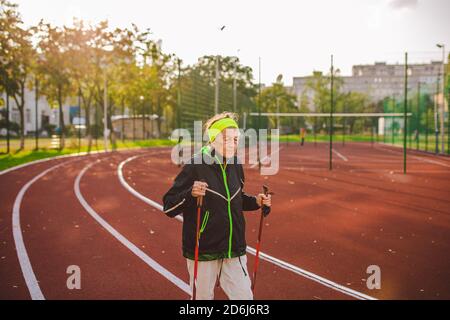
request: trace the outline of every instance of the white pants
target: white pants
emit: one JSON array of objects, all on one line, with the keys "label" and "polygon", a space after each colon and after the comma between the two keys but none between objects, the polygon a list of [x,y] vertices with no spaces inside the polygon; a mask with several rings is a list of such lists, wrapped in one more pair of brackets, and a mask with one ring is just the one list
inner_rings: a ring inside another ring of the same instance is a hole
[{"label": "white pants", "polygon": [[[199,261],[196,285],[196,300],[210,300],[214,299],[214,290],[217,278],[220,272],[220,285],[230,300],[253,300],[253,294],[251,288],[251,283],[250,276],[247,270],[247,258],[245,254],[244,256],[228,259],[223,259],[208,261]],[[193,289],[194,267],[194,260],[187,259],[187,266],[190,277],[190,284],[191,290]]]}]

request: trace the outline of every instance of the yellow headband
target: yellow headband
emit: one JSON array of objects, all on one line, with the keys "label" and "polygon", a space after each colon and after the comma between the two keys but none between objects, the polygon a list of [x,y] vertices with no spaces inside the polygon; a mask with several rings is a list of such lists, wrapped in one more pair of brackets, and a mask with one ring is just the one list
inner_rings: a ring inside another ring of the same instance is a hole
[{"label": "yellow headband", "polygon": [[217,135],[227,128],[238,128],[238,124],[232,119],[228,117],[227,117],[214,122],[208,130],[208,134],[210,142],[212,142],[216,139]]}]

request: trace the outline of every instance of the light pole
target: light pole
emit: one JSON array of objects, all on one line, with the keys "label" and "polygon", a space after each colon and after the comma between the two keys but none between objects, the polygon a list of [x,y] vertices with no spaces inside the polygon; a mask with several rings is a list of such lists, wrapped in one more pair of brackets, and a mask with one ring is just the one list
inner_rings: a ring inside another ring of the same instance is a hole
[{"label": "light pole", "polygon": [[425,151],[428,152],[428,144],[429,126],[429,105],[427,101],[425,101],[425,115],[426,113],[425,122]]},{"label": "light pole", "polygon": [[404,132],[403,139],[403,173],[406,174],[406,168],[407,154],[406,156],[407,138],[407,94],[408,88],[407,90],[408,84],[408,54],[409,53],[405,52],[405,69],[404,90],[404,119],[403,134]]},{"label": "light pole", "polygon": [[279,98],[277,95],[276,100],[277,120],[277,129],[280,130],[280,122],[279,111],[280,113],[279,108]]},{"label": "light pole", "polygon": [[331,68],[330,93],[330,118],[329,139],[329,170],[332,170],[332,153],[333,133],[333,111],[334,113],[333,106],[333,99],[334,101],[333,92],[334,80],[333,59],[333,55],[331,55]]},{"label": "light pole", "polygon": [[[177,69],[178,73],[177,78],[177,126],[179,130],[181,127],[181,81],[181,59],[177,58]],[[179,136],[179,143],[181,138]],[[196,87],[195,85],[194,88]]]},{"label": "light pole", "polygon": [[417,86],[417,108],[416,127],[416,138],[415,136],[416,142],[416,150],[419,150],[420,130],[420,107],[421,103],[420,95],[421,87],[421,83],[422,82],[418,81]]},{"label": "light pole", "polygon": [[[394,126],[395,122],[394,123],[395,116],[391,117],[391,142],[393,146],[395,143],[395,130]],[[394,110],[391,112],[395,113],[396,105],[396,96],[397,95],[393,94],[392,99],[393,106],[392,110]]]},{"label": "light pole", "polygon": [[[238,56],[235,57],[233,76],[233,111],[236,112],[237,110],[237,81],[236,76],[237,78],[237,72]],[[237,52],[239,56],[239,49],[238,49]]]},{"label": "light pole", "polygon": [[[9,89],[8,91],[9,84],[7,76],[8,72],[5,69],[3,75],[4,86],[4,90],[6,97],[6,108],[5,112],[6,128],[6,142],[7,148],[6,153],[9,154],[10,150],[10,142],[9,121]],[[6,59],[4,57],[0,57],[0,62],[2,65],[7,63]]]},{"label": "light pole", "polygon": [[445,80],[446,82],[445,73],[445,45],[443,44],[436,44],[437,47],[442,49],[442,67],[441,71],[442,79],[441,89],[442,95],[442,99],[440,107],[440,120],[441,142],[441,152],[444,153],[445,149],[445,138],[444,140],[445,134],[444,129],[445,103]]},{"label": "light pole", "polygon": [[38,124],[38,108],[39,90],[39,82],[37,77],[35,77],[35,150],[38,150],[39,146],[38,145],[38,137],[39,133]]},{"label": "light pole", "polygon": [[[278,94],[277,95],[276,100],[277,118],[277,129],[280,130],[280,120],[279,111],[280,113],[279,107],[280,109],[279,102],[279,98],[280,98]],[[282,81],[283,75],[281,74],[279,74],[276,79],[276,83],[281,86],[282,86]]]},{"label": "light pole", "polygon": [[104,147],[106,153],[107,151],[107,136],[108,132],[107,121],[107,112],[108,104],[107,100],[108,98],[107,85],[108,87],[107,78],[107,67],[108,65],[105,57],[102,58],[100,62],[100,67],[103,71],[104,83],[104,94],[103,98],[104,106],[104,120],[103,118],[104,126],[103,134],[104,138]]},{"label": "light pole", "polygon": [[10,106],[9,99],[8,84],[6,84],[5,93],[6,91],[6,121],[7,139],[7,152],[9,155],[10,151],[10,118],[9,120],[10,114]]},{"label": "light pole", "polygon": [[[343,117],[343,122],[342,139],[342,145],[345,146],[345,142],[346,126],[346,118],[348,117]],[[343,110],[345,114],[346,112],[346,102],[344,99],[344,103]]]},{"label": "light pole", "polygon": [[438,154],[439,152],[439,137],[438,120],[438,116],[437,103],[438,105],[437,99],[439,92],[439,76],[438,74],[436,85],[436,89],[434,103],[434,116],[435,136],[435,153]]},{"label": "light pole", "polygon": [[144,96],[141,95],[139,98],[140,101],[142,105],[142,131],[143,129],[142,139],[145,140],[145,105]]},{"label": "light pole", "polygon": [[79,87],[78,90],[78,146],[79,154],[81,151],[81,87]]},{"label": "light pole", "polygon": [[107,117],[107,112],[108,104],[107,100],[108,96],[107,89],[107,78],[106,71],[105,69],[104,80],[104,148],[106,153],[107,151],[107,138],[108,134]]},{"label": "light pole", "polygon": [[[215,94],[215,110],[214,108],[215,114],[218,114],[219,110],[219,89],[220,73],[219,54],[219,52],[217,52],[215,60],[215,75],[216,81]],[[219,30],[219,31],[223,31],[224,30],[226,26],[222,26]]]},{"label": "light pole", "polygon": [[219,82],[220,78],[219,71],[219,55],[216,55],[215,62],[215,80],[216,84],[215,89],[215,108],[214,110],[215,114],[218,114],[219,106]]}]

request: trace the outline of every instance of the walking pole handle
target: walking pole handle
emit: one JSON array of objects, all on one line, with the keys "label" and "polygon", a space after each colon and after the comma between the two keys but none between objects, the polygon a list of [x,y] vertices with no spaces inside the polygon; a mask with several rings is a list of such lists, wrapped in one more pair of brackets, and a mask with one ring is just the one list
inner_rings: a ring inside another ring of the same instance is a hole
[{"label": "walking pole handle", "polygon": [[[263,205],[261,209],[264,217],[265,217],[270,213],[271,209],[271,208],[265,205]],[[269,189],[267,185],[263,185],[263,191],[264,195],[269,196],[267,195],[271,195],[275,194],[273,192],[269,192]]]}]

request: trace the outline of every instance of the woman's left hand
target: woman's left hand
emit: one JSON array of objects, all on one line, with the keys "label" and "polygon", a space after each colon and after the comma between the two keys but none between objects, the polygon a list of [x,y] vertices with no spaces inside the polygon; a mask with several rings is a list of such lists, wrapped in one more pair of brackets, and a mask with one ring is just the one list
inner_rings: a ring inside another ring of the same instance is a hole
[{"label": "woman's left hand", "polygon": [[261,207],[263,205],[268,206],[266,207],[271,207],[271,196],[270,194],[268,195],[267,196],[261,193],[262,194],[258,194],[256,197],[257,204]]}]

